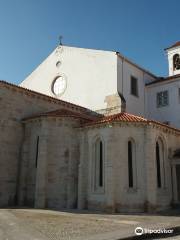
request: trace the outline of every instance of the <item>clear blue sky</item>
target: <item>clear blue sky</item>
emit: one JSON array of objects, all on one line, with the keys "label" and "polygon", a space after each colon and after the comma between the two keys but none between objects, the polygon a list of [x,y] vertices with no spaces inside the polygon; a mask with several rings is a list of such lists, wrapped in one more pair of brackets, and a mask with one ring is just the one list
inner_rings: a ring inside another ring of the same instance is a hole
[{"label": "clear blue sky", "polygon": [[16,83],[20,82],[57,46],[59,34],[64,36],[63,43],[66,45],[70,45],[88,48],[92,48],[118,51],[127,57],[149,70],[158,75],[167,75],[167,60],[163,49],[175,42],[180,40],[180,0],[79,0],[0,0],[0,79]]}]

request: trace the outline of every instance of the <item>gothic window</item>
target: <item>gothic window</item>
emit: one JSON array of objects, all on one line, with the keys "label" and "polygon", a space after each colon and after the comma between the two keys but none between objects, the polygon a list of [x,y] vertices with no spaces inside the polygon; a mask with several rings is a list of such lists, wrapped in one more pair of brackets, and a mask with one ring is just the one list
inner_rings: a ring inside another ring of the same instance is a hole
[{"label": "gothic window", "polygon": [[180,58],[179,54],[175,54],[173,57],[173,69],[175,70],[179,70],[180,68]]},{"label": "gothic window", "polygon": [[158,92],[157,95],[157,107],[161,107],[166,106],[169,104],[169,95],[167,89],[166,91]]},{"label": "gothic window", "polygon": [[38,135],[36,142],[36,151],[35,164],[35,165],[37,169],[38,160],[39,148],[39,137]]},{"label": "gothic window", "polygon": [[129,140],[128,143],[128,184],[129,188],[135,188],[136,186],[136,161],[135,157],[136,158],[135,154],[136,154],[135,146],[135,142],[133,140]]},{"label": "gothic window", "polygon": [[157,187],[160,188],[165,185],[165,175],[164,158],[164,147],[163,143],[161,139],[158,139],[157,143],[156,141],[156,163],[157,179]]},{"label": "gothic window", "polygon": [[95,143],[95,177],[94,175],[95,179],[95,188],[96,190],[103,187],[104,183],[104,149],[102,140],[98,139],[97,139]]},{"label": "gothic window", "polygon": [[137,97],[138,97],[138,79],[133,76],[131,76],[131,94]]}]

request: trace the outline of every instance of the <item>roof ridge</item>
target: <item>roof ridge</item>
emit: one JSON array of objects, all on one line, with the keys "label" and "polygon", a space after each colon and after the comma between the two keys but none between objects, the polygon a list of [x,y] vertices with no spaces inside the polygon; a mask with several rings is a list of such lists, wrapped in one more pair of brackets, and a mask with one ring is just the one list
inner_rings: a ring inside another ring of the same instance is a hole
[{"label": "roof ridge", "polygon": [[121,115],[125,115],[130,116],[144,120],[148,121],[148,119],[144,118],[146,117],[141,116],[126,112],[119,112],[121,113],[111,114],[113,115],[104,116],[104,118],[112,117],[115,118]]}]

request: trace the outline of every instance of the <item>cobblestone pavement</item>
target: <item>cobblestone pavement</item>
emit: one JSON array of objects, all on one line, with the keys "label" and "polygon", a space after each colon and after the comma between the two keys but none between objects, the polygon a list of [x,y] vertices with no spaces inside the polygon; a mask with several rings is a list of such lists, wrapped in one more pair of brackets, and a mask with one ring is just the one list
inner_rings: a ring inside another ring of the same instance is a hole
[{"label": "cobblestone pavement", "polygon": [[[0,209],[0,240],[117,240],[134,235],[134,231],[137,226],[144,228],[154,229],[161,228],[169,228],[177,226],[180,226],[180,216],[142,215],[133,215],[111,214],[94,213],[74,211],[72,212],[67,212],[48,210],[22,209]],[[180,239],[180,237],[177,236],[169,239]]]}]

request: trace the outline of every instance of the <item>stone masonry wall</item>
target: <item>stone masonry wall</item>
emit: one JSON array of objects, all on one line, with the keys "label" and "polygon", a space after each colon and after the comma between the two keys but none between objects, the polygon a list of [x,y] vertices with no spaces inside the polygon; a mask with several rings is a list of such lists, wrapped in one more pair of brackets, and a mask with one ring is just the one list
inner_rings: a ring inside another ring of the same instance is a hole
[{"label": "stone masonry wall", "polygon": [[0,207],[4,206],[13,205],[17,203],[17,197],[19,178],[18,170],[20,163],[22,146],[24,133],[24,129],[23,125],[21,121],[24,117],[28,117],[35,114],[62,108],[69,107],[57,100],[54,100],[48,97],[29,92],[20,88],[12,85],[2,82],[0,84],[0,127],[1,134],[0,141],[0,166],[1,164],[0,173]]},{"label": "stone masonry wall", "polygon": [[[180,144],[180,135],[176,135],[175,133],[172,133],[165,129],[149,127],[149,129],[145,132],[147,133],[145,137],[150,142],[145,146],[147,147],[146,152],[148,157],[147,158],[146,163],[147,168],[146,172],[147,178],[146,192],[147,198],[147,210],[150,211],[162,210],[167,208],[171,205],[173,200],[172,179],[172,168],[171,164],[170,153],[179,148]],[[156,155],[155,151],[156,147],[156,142],[159,138],[163,142],[164,154],[164,162],[160,164],[162,165],[163,163],[163,173],[161,173],[162,177],[162,187],[160,188],[157,187],[156,168]]]},{"label": "stone masonry wall", "polygon": [[[26,173],[26,189],[25,193],[22,186],[21,194],[28,204],[34,203],[35,207],[40,208],[45,208],[45,207],[58,209],[63,208],[76,208],[77,206],[78,171],[79,153],[79,146],[77,126],[79,123],[78,121],[70,118],[44,118],[31,121],[26,123],[26,137],[31,140],[25,143],[29,145],[29,149],[23,159],[23,163],[28,162],[24,170]],[[39,136],[39,146],[37,168],[35,164],[36,144],[37,136]],[[23,178],[21,182],[23,183]]]},{"label": "stone masonry wall", "polygon": [[[81,184],[79,190],[79,208],[85,208],[86,206],[90,209],[99,209],[114,212],[135,212],[154,211],[169,207],[171,203],[172,197],[171,170],[168,154],[169,148],[176,149],[180,141],[180,136],[164,128],[151,126],[144,124],[122,123],[120,124],[111,124],[104,126],[93,126],[83,131],[84,137],[81,137],[81,144],[85,147],[80,155],[80,167],[79,183]],[[93,181],[92,179],[93,175],[92,162],[94,160],[93,151],[93,145],[97,137],[99,137],[104,141],[105,153],[105,168],[104,172],[105,178],[105,191],[101,193],[95,192],[92,185]],[[158,137],[165,139],[165,166],[164,164],[165,170],[166,186],[161,189],[157,189],[157,178],[156,161],[155,148]],[[128,183],[128,140],[133,140],[135,144],[135,149],[134,184],[134,188],[129,188]],[[88,176],[86,181],[83,180],[84,175]]]}]

